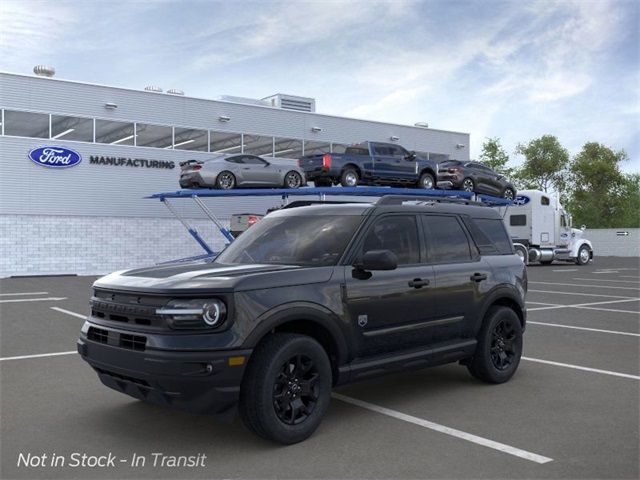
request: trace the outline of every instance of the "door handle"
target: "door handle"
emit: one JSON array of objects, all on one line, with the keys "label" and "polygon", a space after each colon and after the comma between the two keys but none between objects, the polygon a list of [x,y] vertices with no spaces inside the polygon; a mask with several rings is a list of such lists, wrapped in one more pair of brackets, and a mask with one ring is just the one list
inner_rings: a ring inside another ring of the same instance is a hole
[{"label": "door handle", "polygon": [[478,273],[474,273],[470,278],[472,281],[479,282],[487,279],[487,275],[485,274]]},{"label": "door handle", "polygon": [[408,282],[408,286],[414,288],[418,289],[424,286],[428,286],[430,282],[428,281],[430,280],[423,280],[419,278],[417,278]]}]

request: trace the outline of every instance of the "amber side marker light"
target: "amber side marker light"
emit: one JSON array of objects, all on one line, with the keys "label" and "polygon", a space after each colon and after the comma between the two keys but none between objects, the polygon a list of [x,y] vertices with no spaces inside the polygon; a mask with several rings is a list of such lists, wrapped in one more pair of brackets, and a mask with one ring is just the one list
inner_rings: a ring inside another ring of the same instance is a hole
[{"label": "amber side marker light", "polygon": [[245,361],[245,357],[243,356],[239,356],[241,357],[230,357],[228,360],[229,366],[239,366],[244,365]]}]

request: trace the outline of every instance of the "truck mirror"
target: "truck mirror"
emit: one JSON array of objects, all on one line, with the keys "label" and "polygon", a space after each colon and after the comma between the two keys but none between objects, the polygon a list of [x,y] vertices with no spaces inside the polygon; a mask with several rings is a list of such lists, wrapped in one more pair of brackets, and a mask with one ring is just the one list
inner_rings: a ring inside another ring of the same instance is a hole
[{"label": "truck mirror", "polygon": [[586,225],[582,225],[581,228],[582,231],[586,230]]}]

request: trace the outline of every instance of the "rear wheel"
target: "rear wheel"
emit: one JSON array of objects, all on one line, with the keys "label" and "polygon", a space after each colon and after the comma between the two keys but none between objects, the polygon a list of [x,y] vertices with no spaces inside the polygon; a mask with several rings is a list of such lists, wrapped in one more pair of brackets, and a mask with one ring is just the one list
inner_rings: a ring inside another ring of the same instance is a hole
[{"label": "rear wheel", "polygon": [[357,172],[352,168],[346,168],[342,173],[340,182],[343,187],[356,187],[358,184],[358,180],[359,180]]},{"label": "rear wheel", "polygon": [[435,183],[434,178],[431,174],[427,173],[423,173],[420,177],[418,183],[418,188],[422,189],[431,190],[435,188]]},{"label": "rear wheel", "polygon": [[295,189],[299,188],[302,184],[302,177],[298,172],[294,171],[289,171],[285,176],[284,183],[284,187],[287,188]]},{"label": "rear wheel", "polygon": [[217,175],[216,183],[216,187],[220,189],[228,190],[234,188],[236,184],[236,178],[230,171],[224,171]]},{"label": "rear wheel", "polygon": [[467,367],[472,376],[487,383],[503,383],[509,380],[517,370],[521,357],[523,344],[520,320],[514,311],[507,307],[497,306],[490,308],[485,317],[478,338],[478,342],[475,354]]},{"label": "rear wheel", "polygon": [[329,405],[332,381],[331,367],[326,353],[320,344],[311,337],[290,333],[276,333],[261,342],[253,353],[242,383],[239,407],[240,415],[247,427],[258,436],[284,444],[293,444],[303,441],[315,431],[321,422]]}]

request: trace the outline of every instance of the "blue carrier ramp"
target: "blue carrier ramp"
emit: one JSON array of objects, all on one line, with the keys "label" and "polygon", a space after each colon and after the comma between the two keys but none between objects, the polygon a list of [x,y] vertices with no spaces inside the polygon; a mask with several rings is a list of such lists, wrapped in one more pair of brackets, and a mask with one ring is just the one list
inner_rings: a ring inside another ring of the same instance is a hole
[{"label": "blue carrier ramp", "polygon": [[225,238],[231,242],[235,239],[207,206],[200,199],[213,197],[220,198],[255,196],[280,196],[285,204],[290,196],[317,196],[320,201],[325,200],[326,196],[379,197],[390,195],[398,195],[420,199],[463,201],[491,206],[505,206],[511,204],[511,201],[471,192],[446,190],[426,190],[411,188],[370,187],[311,187],[296,189],[244,189],[222,190],[198,189],[186,189],[173,192],[157,193],[144,198],[158,199],[165,204],[174,215],[185,227],[194,239],[200,244],[207,254],[216,254],[213,250],[174,208],[169,200],[191,198],[215,224]]}]

